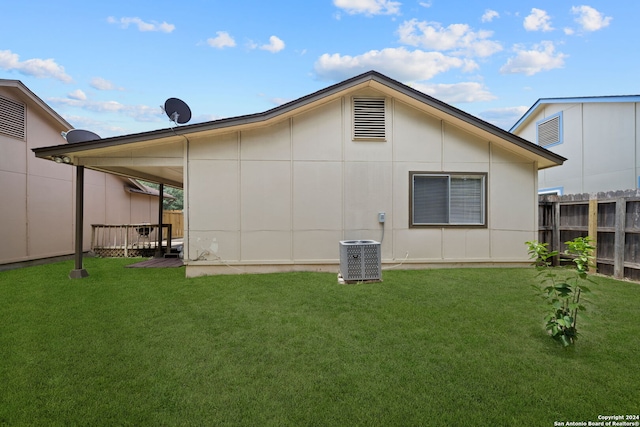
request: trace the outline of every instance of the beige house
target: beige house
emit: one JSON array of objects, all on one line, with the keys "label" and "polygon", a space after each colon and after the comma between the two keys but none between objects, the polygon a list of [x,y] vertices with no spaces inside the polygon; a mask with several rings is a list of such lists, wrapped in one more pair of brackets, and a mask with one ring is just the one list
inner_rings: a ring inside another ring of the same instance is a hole
[{"label": "beige house", "polygon": [[640,188],[640,96],[610,96],[563,98],[540,98],[513,127],[511,132],[570,159],[562,167],[540,171],[538,186],[540,193],[559,194],[591,193],[633,189]]},{"label": "beige house", "polygon": [[[33,157],[32,149],[64,142],[60,133],[73,129],[71,125],[19,81],[0,79],[0,201],[0,265],[5,265],[74,254],[74,207],[75,177],[74,168]],[[91,223],[113,223],[122,224],[148,222],[156,222],[158,217],[158,192],[149,191],[130,179],[91,170],[85,176],[85,193],[84,250],[90,250]]]},{"label": "beige house", "polygon": [[380,241],[383,267],[401,264],[404,269],[437,266],[528,265],[525,242],[537,237],[537,171],[562,164],[565,158],[378,73],[371,71],[262,113],[70,145],[58,145],[34,149],[37,157],[50,160],[57,156],[70,156],[72,164],[95,170],[154,181],[185,188],[184,260],[187,276],[227,273],[309,270],[338,272],[340,240],[369,239]]}]

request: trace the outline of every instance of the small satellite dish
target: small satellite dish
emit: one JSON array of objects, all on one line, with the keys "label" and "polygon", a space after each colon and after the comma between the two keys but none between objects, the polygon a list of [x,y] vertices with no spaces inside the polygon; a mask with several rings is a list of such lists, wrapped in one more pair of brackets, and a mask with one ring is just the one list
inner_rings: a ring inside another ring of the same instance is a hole
[{"label": "small satellite dish", "polygon": [[102,138],[91,131],[79,129],[73,129],[69,131],[64,136],[68,143],[79,143],[98,140]]},{"label": "small satellite dish", "polygon": [[166,100],[164,106],[164,110],[167,115],[169,119],[178,124],[184,124],[188,122],[191,118],[191,111],[188,105],[183,101],[177,98],[170,98]]}]

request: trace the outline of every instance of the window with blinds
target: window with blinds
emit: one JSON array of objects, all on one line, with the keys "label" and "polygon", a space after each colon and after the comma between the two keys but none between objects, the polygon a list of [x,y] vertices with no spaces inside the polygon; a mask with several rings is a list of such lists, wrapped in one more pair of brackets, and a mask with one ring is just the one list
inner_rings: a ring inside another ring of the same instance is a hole
[{"label": "window with blinds", "polygon": [[25,121],[26,117],[26,108],[24,104],[2,96],[0,96],[0,133],[8,136],[24,140],[26,136],[26,126]]},{"label": "window with blinds", "polygon": [[385,98],[375,98],[355,97],[353,100],[353,139],[367,139],[384,140],[386,136],[385,109]]},{"label": "window with blinds", "polygon": [[485,226],[486,198],[486,174],[434,173],[410,172],[411,194],[410,226],[414,227],[419,226]]},{"label": "window with blinds", "polygon": [[537,140],[539,146],[546,147],[561,143],[562,141],[562,112],[554,115],[541,121],[537,122]]}]

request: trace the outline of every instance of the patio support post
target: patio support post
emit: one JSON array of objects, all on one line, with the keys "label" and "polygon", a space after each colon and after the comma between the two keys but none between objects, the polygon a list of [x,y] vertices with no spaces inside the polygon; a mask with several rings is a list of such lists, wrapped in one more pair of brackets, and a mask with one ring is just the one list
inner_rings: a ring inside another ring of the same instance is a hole
[{"label": "patio support post", "polygon": [[83,221],[84,189],[84,166],[76,166],[76,210],[75,214],[76,218],[75,239],[75,269],[70,272],[69,277],[73,279],[88,277],[89,273],[83,268]]},{"label": "patio support post", "polygon": [[163,233],[163,210],[164,188],[164,184],[160,182],[159,189],[159,195],[158,218],[158,222],[157,245],[155,255],[156,258],[160,258],[163,257],[162,247]]}]

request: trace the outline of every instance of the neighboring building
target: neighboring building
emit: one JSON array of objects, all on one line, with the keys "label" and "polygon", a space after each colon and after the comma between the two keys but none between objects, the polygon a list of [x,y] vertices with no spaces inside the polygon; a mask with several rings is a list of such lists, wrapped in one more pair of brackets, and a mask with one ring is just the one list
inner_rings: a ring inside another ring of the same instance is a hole
[{"label": "neighboring building", "polygon": [[[75,174],[72,168],[34,157],[31,149],[63,142],[61,132],[69,130],[73,127],[19,81],[0,79],[0,265],[74,254],[74,204]],[[87,171],[85,198],[84,249],[89,251],[92,223],[115,223],[120,224],[150,222],[157,222],[158,212],[158,192],[125,178],[94,171]]]},{"label": "neighboring building", "polygon": [[540,193],[573,194],[635,189],[640,187],[640,95],[633,96],[617,96],[562,98],[540,98],[519,121],[511,128],[510,132],[535,143],[567,158],[567,162],[560,167],[540,171],[538,186]]},{"label": "neighboring building", "polygon": [[[37,157],[48,159],[63,155],[71,157],[73,164],[185,187],[185,262],[187,276],[222,273],[310,270],[338,272],[339,265],[339,241],[350,239],[382,240],[382,264],[403,267],[529,265],[525,241],[536,239],[538,226],[537,170],[562,164],[564,158],[376,72],[371,71],[262,113],[76,144],[47,147],[34,150]],[[378,222],[381,211],[387,215],[384,223]]]}]

